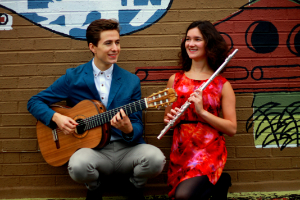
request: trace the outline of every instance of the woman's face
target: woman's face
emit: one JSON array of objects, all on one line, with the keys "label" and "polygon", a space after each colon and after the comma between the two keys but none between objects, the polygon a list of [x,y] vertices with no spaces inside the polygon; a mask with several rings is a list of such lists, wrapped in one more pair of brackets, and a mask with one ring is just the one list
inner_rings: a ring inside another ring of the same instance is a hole
[{"label": "woman's face", "polygon": [[198,60],[199,59],[205,58],[206,55],[205,50],[205,42],[203,37],[200,31],[197,27],[190,29],[187,33],[185,44],[186,51],[190,59]]}]

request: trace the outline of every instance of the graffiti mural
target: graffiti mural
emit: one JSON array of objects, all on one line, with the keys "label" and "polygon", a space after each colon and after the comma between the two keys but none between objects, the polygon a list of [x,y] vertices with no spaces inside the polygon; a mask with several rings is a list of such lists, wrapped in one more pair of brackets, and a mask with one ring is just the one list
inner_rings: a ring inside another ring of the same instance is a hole
[{"label": "graffiti mural", "polygon": [[292,93],[274,93],[266,95],[265,93],[259,93],[255,94],[254,103],[253,101],[254,112],[252,116],[250,116],[246,123],[246,128],[248,132],[252,127],[254,131],[255,146],[259,148],[259,147],[268,148],[277,147],[282,150],[286,147],[299,147],[300,145],[300,92],[294,92]]},{"label": "graffiti mural", "polygon": [[[299,147],[300,129],[300,92],[300,50],[300,2],[291,0],[274,1],[270,0],[254,0],[241,7],[239,11],[220,21],[214,24],[217,29],[225,39],[231,49],[239,49],[239,51],[227,66],[226,70],[223,74],[231,83],[235,91],[241,93],[254,93],[253,108],[253,115],[249,117],[246,123],[246,130],[249,131],[253,127],[255,146],[259,148],[274,147],[283,149],[286,147]],[[136,68],[136,73],[140,78],[142,82],[150,82],[167,81],[171,74],[178,71],[179,67],[142,67]]]},{"label": "graffiti mural", "polygon": [[[253,115],[249,117],[246,123],[246,130],[248,131],[253,128],[255,146],[258,148],[279,148],[282,150],[287,147],[299,147],[300,109],[299,110],[300,89],[299,85],[300,81],[300,11],[299,2],[285,1],[277,1],[261,0],[249,5],[243,6],[240,11],[226,19],[215,24],[216,28],[223,34],[226,41],[230,44],[231,48],[237,48],[241,49],[241,53],[229,66],[227,76],[231,82],[236,92],[254,92],[253,109]],[[240,26],[238,33],[227,33],[228,25]],[[244,22],[250,15],[252,20]],[[251,62],[245,62],[245,58],[251,60]]]},{"label": "graffiti mural", "polygon": [[173,0],[97,0],[86,2],[87,1],[54,0],[28,0],[24,1],[14,0],[0,0],[0,6],[13,12],[39,26],[51,31],[74,39],[85,40],[85,33],[86,29],[91,22],[97,19],[104,18],[109,19],[113,18],[119,21],[121,26],[121,35],[127,35],[150,26],[155,23],[164,16],[169,9]]},{"label": "graffiti mural", "polygon": [[[236,48],[240,49],[239,53],[233,61],[228,67],[228,72],[225,76],[231,81],[236,92],[250,92],[293,91],[300,91],[300,89],[297,84],[300,80],[300,20],[300,10],[299,3],[286,0],[280,1],[261,0],[249,6],[248,4],[242,7],[240,11],[236,13],[224,20],[215,24],[216,28],[223,34],[225,39],[231,48]],[[233,33],[226,32],[233,27],[238,29]],[[245,62],[246,59],[251,60],[251,62]],[[249,15],[251,20],[245,20],[249,18]]]},{"label": "graffiti mural", "polygon": [[0,30],[12,30],[12,20],[13,20],[12,16],[5,13],[0,13]]},{"label": "graffiti mural", "polygon": [[[214,24],[229,45],[231,49],[239,49],[239,51],[226,68],[224,75],[232,84],[235,92],[250,92],[293,91],[300,91],[300,89],[297,84],[300,80],[300,11],[299,2],[286,0],[281,1],[263,0],[257,1],[257,0],[245,5],[237,12],[225,19]],[[142,81],[149,82],[166,81],[172,73],[168,70],[178,70],[178,67],[140,67],[136,68],[136,73]],[[161,76],[154,76],[151,74],[158,74]],[[278,80],[278,83],[273,82]]]},{"label": "graffiti mural", "polygon": [[[227,42],[231,50],[239,48],[239,51],[227,66],[223,74],[231,83],[236,93],[253,93],[253,113],[246,121],[246,130],[250,132],[253,128],[255,147],[260,148],[274,148],[299,147],[299,130],[300,68],[300,0],[283,0],[279,1],[267,0],[254,0],[241,7],[238,11],[224,19],[214,23],[215,26]],[[49,31],[78,40],[85,40],[85,31],[92,20],[103,18],[115,18],[121,23],[121,35],[128,35],[146,28],[155,23],[165,15],[171,7],[173,0],[95,0],[87,2],[72,0],[0,0],[0,6]],[[139,67],[135,69],[135,74],[140,78],[141,82],[166,82],[170,76],[179,70],[178,66],[158,66],[154,67]],[[5,13],[0,13],[0,30],[12,30],[13,17]]]}]

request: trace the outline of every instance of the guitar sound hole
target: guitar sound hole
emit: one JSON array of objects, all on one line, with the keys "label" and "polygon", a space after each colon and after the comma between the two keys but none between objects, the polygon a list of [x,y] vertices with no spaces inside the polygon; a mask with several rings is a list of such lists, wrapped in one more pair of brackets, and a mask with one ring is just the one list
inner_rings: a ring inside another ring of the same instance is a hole
[{"label": "guitar sound hole", "polygon": [[76,121],[78,124],[76,128],[77,131],[75,132],[80,135],[84,133],[85,131],[85,126],[86,128],[85,122],[81,119],[77,119]]}]

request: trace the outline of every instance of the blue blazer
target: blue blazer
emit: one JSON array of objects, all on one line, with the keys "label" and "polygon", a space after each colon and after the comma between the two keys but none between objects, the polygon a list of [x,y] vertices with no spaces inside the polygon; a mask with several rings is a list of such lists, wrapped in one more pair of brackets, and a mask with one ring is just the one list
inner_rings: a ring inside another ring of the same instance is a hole
[{"label": "blue blazer", "polygon": [[[57,79],[52,85],[45,90],[30,98],[27,105],[28,111],[38,120],[50,127],[53,126],[52,117],[55,112],[48,106],[63,100],[66,100],[68,106],[72,107],[81,101],[87,99],[93,99],[101,101],[95,85],[93,71],[92,60],[75,68],[67,69],[66,74]],[[121,68],[115,63],[113,69],[111,86],[107,105],[106,109],[109,110],[116,108],[141,99],[141,94],[140,79],[135,75]],[[113,131],[121,136],[126,141],[132,143],[144,143],[143,134],[142,111],[137,111],[139,112],[132,113],[129,117],[131,121],[134,132],[133,138],[130,140],[124,138],[121,131],[113,127],[111,131]]]}]

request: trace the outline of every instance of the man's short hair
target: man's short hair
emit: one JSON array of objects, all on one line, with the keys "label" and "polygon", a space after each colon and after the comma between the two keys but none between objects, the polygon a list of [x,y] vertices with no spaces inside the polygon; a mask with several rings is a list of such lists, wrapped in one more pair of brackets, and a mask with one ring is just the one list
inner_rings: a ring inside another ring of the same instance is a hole
[{"label": "man's short hair", "polygon": [[112,19],[99,19],[94,21],[88,26],[88,27],[86,31],[86,37],[88,45],[91,43],[96,46],[97,46],[100,39],[101,39],[100,36],[101,32],[107,30],[116,30],[120,33],[119,21]]}]

